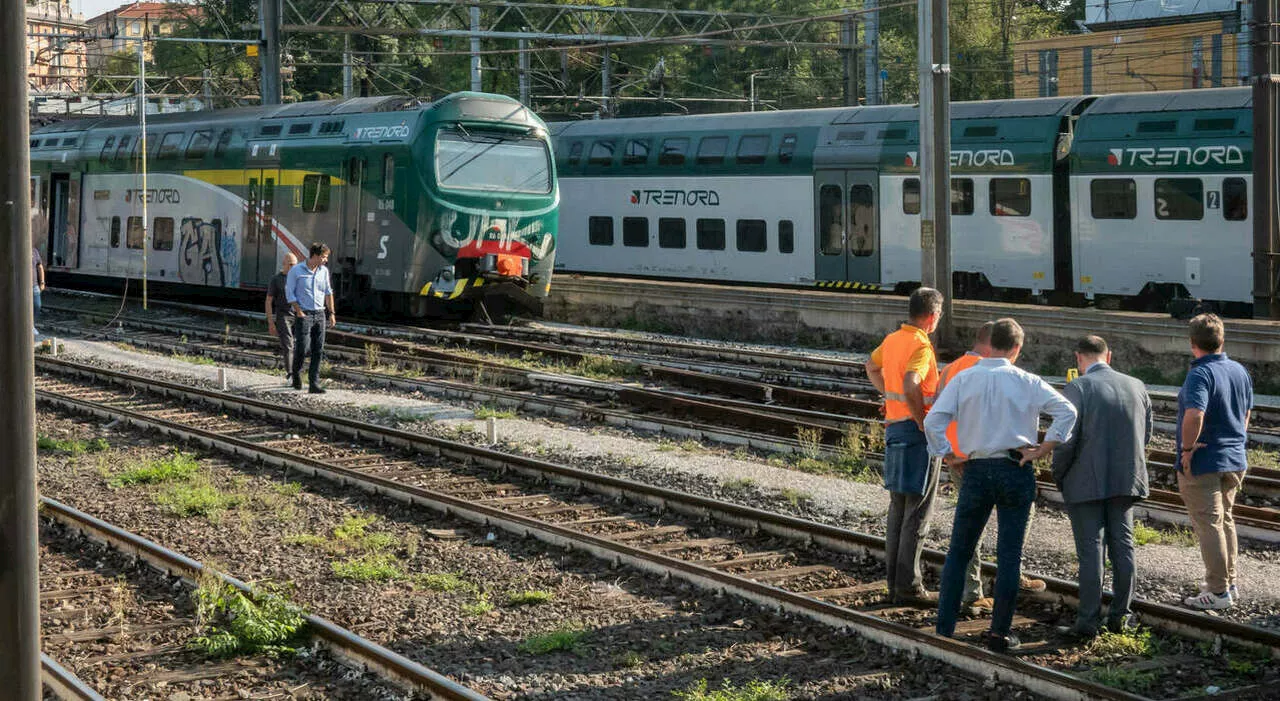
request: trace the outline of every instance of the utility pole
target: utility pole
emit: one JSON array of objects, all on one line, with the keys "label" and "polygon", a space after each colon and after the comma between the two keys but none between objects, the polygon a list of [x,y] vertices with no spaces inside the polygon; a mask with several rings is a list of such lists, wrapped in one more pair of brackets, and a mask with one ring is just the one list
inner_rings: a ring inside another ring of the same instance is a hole
[{"label": "utility pole", "polygon": [[482,90],[481,58],[480,53],[481,47],[479,33],[481,29],[480,24],[481,14],[479,5],[470,6],[470,25],[471,29],[470,48],[471,54],[470,87],[472,91],[478,92]]},{"label": "utility pole", "polygon": [[0,328],[6,341],[0,345],[0,443],[0,495],[0,552],[4,553],[0,571],[0,636],[5,650],[0,656],[0,688],[13,701],[37,701],[41,698],[37,515],[36,511],[35,414],[33,351],[32,247],[29,205],[29,142],[26,64],[25,0],[0,0],[0,111],[0,164],[7,176],[0,180],[0,254],[6,274],[0,276],[0,293],[5,301],[0,307]]},{"label": "utility pole", "polygon": [[879,14],[877,0],[865,0],[864,4],[865,14],[863,18],[864,44],[865,105],[880,105],[883,99],[883,91],[879,55]]},{"label": "utility pole", "polygon": [[[519,73],[518,77],[520,102],[527,106],[530,104],[530,65],[529,40],[521,38],[518,42],[519,47],[518,62]],[[527,28],[523,28],[522,31],[527,31]]]},{"label": "utility pole", "polygon": [[348,99],[353,98],[353,74],[351,44],[351,34],[345,34],[344,42],[342,80],[343,98]]},{"label": "utility pole", "polygon": [[841,50],[843,60],[844,84],[844,105],[858,105],[856,52],[854,48],[856,44],[856,24],[852,16],[844,18],[841,27],[841,43],[845,48]]},{"label": "utility pole", "polygon": [[214,108],[212,94],[212,88],[211,83],[212,73],[210,69],[203,69],[202,74],[202,91],[204,106],[205,110],[211,110]]},{"label": "utility pole", "polygon": [[937,343],[942,347],[954,342],[950,232],[950,120],[948,15],[947,0],[918,0],[920,105],[919,110],[919,162],[921,170],[921,222],[922,284],[938,289],[944,296],[942,320],[939,325]]},{"label": "utility pole", "polygon": [[606,118],[610,117],[611,107],[611,57],[607,45],[602,52],[602,71],[601,75],[602,95],[602,117]]},{"label": "utility pole", "polygon": [[1278,166],[1280,142],[1277,137],[1277,121],[1280,117],[1277,96],[1280,88],[1280,0],[1253,0],[1252,60],[1253,78],[1253,173],[1254,203],[1253,214],[1254,236],[1254,315],[1261,318],[1280,319],[1280,281],[1276,278],[1280,265],[1280,215],[1277,189],[1280,185]]},{"label": "utility pole", "polygon": [[260,84],[261,92],[261,104],[266,105],[278,105],[282,101],[281,78],[281,0],[260,0],[261,42],[260,52],[261,78]]},{"label": "utility pole", "polygon": [[149,190],[148,185],[148,153],[146,100],[145,42],[138,42],[139,75],[137,88],[140,126],[139,144],[141,184],[140,197],[141,201],[142,251],[142,306],[145,311],[148,307],[148,264],[147,247]]}]

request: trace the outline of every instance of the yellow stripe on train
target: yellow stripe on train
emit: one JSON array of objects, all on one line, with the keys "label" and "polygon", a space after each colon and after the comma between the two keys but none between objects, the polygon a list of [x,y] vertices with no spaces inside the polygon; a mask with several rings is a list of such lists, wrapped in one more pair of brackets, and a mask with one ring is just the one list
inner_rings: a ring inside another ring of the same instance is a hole
[{"label": "yellow stripe on train", "polygon": [[479,288],[485,284],[484,278],[461,279],[450,292],[443,292],[432,289],[433,283],[429,282],[421,289],[420,295],[444,299],[455,299],[465,292],[468,287],[475,288]]},{"label": "yellow stripe on train", "polygon": [[847,281],[818,281],[815,285],[821,288],[828,289],[858,290],[877,291],[883,288],[878,284]]}]

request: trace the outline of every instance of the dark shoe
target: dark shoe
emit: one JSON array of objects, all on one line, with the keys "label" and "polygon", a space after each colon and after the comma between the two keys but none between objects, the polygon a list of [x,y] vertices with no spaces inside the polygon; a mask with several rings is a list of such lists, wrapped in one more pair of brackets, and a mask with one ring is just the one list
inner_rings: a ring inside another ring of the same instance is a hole
[{"label": "dark shoe", "polygon": [[300,378],[293,375],[291,385],[294,390],[302,390],[302,384]]},{"label": "dark shoe", "polygon": [[938,593],[922,589],[918,591],[901,593],[897,594],[894,598],[894,602],[898,604],[905,605],[931,607],[936,606],[938,599]]},{"label": "dark shoe", "polygon": [[1054,631],[1059,635],[1075,643],[1085,643],[1090,641],[1097,637],[1099,633],[1095,630],[1081,629],[1073,625],[1069,626],[1057,626]]},{"label": "dark shoe", "polygon": [[310,394],[324,394],[327,390],[317,385],[311,385],[308,390]]},{"label": "dark shoe", "polygon": [[1106,629],[1113,633],[1122,633],[1126,631],[1134,629],[1139,625],[1136,616],[1131,614],[1118,619],[1110,619],[1106,624]]},{"label": "dark shoe", "polygon": [[1026,593],[1037,593],[1045,591],[1047,587],[1046,583],[1042,579],[1037,579],[1022,575],[1020,578],[1020,591]]},{"label": "dark shoe", "polygon": [[982,636],[982,641],[992,652],[1003,653],[1016,651],[1021,645],[1020,641],[1014,634],[1000,635],[988,632]]}]

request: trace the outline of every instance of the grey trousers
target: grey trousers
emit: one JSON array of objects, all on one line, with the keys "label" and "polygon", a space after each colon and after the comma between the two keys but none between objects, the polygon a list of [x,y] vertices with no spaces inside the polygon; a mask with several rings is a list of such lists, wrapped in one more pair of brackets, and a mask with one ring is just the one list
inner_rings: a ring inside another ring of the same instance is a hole
[{"label": "grey trousers", "polygon": [[1067,504],[1066,509],[1071,523],[1079,564],[1079,605],[1075,627],[1082,631],[1098,631],[1101,625],[1101,604],[1104,560],[1110,558],[1113,570],[1113,595],[1108,614],[1108,621],[1115,623],[1121,621],[1130,614],[1136,578],[1133,531],[1133,510],[1134,498],[1126,496],[1101,500]]},{"label": "grey trousers", "polygon": [[923,541],[934,508],[941,463],[938,459],[930,458],[929,472],[925,482],[925,491],[921,495],[896,492],[890,492],[890,503],[887,522],[886,541],[887,584],[890,596],[901,594],[914,594],[924,589],[920,564]]},{"label": "grey trousers", "polygon": [[[974,554],[964,572],[965,580],[962,602],[964,604],[970,604],[984,597],[983,583],[981,567],[981,539],[975,549]],[[964,470],[954,471],[949,472],[950,479],[955,486],[956,494],[958,495],[963,483]],[[1027,528],[1028,532],[1036,512],[1036,505],[1033,501],[1028,514]]]},{"label": "grey trousers", "polygon": [[275,313],[275,326],[279,343],[279,348],[286,373],[292,373],[295,342],[294,343],[293,323],[294,315],[289,311]]}]

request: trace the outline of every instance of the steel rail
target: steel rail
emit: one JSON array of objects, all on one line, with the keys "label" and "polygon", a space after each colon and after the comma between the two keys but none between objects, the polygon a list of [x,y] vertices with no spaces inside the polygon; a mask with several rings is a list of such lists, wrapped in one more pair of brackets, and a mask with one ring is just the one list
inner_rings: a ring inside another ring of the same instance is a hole
[{"label": "steel rail", "polygon": [[[669,510],[852,555],[884,557],[884,539],[848,529],[530,458],[358,421],[180,385],[71,363],[38,359],[63,372],[182,399],[201,401],[216,408],[287,421],[313,430],[388,445],[499,470],[509,470],[538,479]],[[351,484],[482,523],[504,527],[518,533],[540,534],[550,543],[567,544],[584,535],[582,548],[598,556],[626,561],[648,571],[671,571],[695,583],[728,589],[757,601],[785,607],[838,625],[863,625],[869,616],[836,617],[831,604],[656,553],[618,550],[624,545],[469,500],[408,485],[389,478],[364,473],[140,413],[42,392],[37,396],[77,411],[114,417],[225,451]],[[1209,641],[1223,639],[1280,656],[1280,633],[1146,600],[1136,600],[1133,608],[1149,625],[1188,637]],[[1078,588],[1073,582],[1045,576],[1049,588],[1038,598],[1052,602],[1078,600]],[[940,568],[946,557],[943,552],[927,548],[923,559],[932,568]],[[895,641],[913,647],[921,644],[915,629],[907,628],[910,634]],[[876,635],[890,635],[879,626],[902,627],[874,618]],[[995,564],[983,563],[987,575],[994,574]]]},{"label": "steel rail", "polygon": [[[351,632],[323,618],[307,613],[305,619],[312,636],[336,657],[346,660],[350,664],[362,667],[414,692],[426,693],[430,698],[445,701],[485,701],[489,698],[455,682],[401,655]],[[206,572],[213,572],[224,582],[249,595],[253,594],[252,589],[240,580],[205,566],[196,560],[52,499],[41,496],[41,514],[148,563],[159,571],[195,582]],[[66,687],[69,691],[62,698],[81,699],[101,699],[98,695],[50,658],[44,664],[45,681],[53,688]]]},{"label": "steel rail", "polygon": [[103,697],[50,656],[41,652],[41,675],[43,684],[57,697],[66,701],[106,701]]}]

